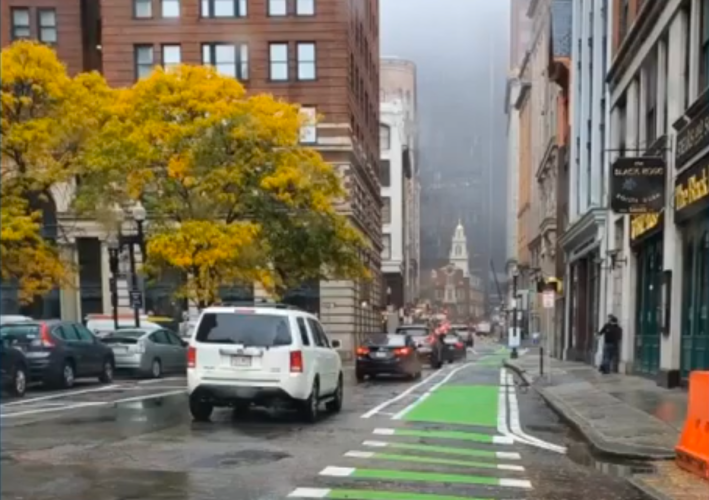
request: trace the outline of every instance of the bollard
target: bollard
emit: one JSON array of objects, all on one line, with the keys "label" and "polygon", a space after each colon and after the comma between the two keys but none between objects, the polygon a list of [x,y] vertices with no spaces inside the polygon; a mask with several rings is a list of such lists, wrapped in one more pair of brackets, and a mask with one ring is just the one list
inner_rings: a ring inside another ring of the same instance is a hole
[{"label": "bollard", "polygon": [[511,359],[517,359],[518,357],[518,352],[516,347],[513,347],[511,353]]}]

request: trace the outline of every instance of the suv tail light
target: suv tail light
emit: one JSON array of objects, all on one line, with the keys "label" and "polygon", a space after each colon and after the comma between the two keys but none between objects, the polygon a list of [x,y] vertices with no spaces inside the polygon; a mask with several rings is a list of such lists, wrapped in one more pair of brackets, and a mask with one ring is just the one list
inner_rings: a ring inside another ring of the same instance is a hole
[{"label": "suv tail light", "polygon": [[196,366],[196,348],[193,346],[189,346],[187,352],[187,362],[188,368],[195,368]]},{"label": "suv tail light", "polygon": [[365,347],[358,347],[356,351],[356,354],[359,356],[365,356],[369,354],[369,349]]},{"label": "suv tail light", "polygon": [[303,360],[303,356],[302,351],[290,351],[290,373],[302,373],[304,369]]},{"label": "suv tail light", "polygon": [[402,348],[398,348],[394,350],[394,354],[397,356],[406,356],[410,354],[412,350],[408,347],[404,347]]}]

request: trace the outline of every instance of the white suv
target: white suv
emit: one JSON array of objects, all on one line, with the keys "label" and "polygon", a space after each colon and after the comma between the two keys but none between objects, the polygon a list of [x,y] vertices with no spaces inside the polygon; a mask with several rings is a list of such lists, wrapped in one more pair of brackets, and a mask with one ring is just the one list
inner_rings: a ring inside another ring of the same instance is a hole
[{"label": "white suv", "polygon": [[337,412],[341,409],[343,397],[343,376],[340,356],[331,346],[317,318],[307,312],[281,304],[256,304],[247,306],[230,307],[226,306],[210,307],[202,311],[189,342],[187,372],[190,409],[195,420],[209,420],[214,407],[231,406],[243,411],[252,404],[266,406],[285,401],[294,404],[306,420],[315,421],[318,416],[320,403],[325,402],[328,410]]}]

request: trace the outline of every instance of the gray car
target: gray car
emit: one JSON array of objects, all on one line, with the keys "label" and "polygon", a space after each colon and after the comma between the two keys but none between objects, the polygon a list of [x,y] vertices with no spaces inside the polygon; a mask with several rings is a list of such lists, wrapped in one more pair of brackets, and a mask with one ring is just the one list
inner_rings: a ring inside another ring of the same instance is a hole
[{"label": "gray car", "polygon": [[166,372],[186,373],[187,359],[187,344],[174,333],[165,329],[122,329],[111,333],[101,340],[112,349],[114,355],[116,369],[129,371],[159,379]]}]

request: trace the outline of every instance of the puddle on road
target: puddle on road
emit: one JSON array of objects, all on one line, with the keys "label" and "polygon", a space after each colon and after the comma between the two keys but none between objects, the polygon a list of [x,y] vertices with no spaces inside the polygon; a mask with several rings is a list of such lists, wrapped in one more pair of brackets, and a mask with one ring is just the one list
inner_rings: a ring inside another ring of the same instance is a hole
[{"label": "puddle on road", "polygon": [[292,456],[290,454],[283,452],[263,450],[242,450],[242,451],[217,455],[200,460],[192,464],[193,467],[204,468],[217,468],[241,466],[263,465],[277,462]]},{"label": "puddle on road", "polygon": [[580,437],[571,433],[567,445],[567,456],[573,462],[613,477],[626,478],[640,474],[650,474],[655,472],[655,467],[648,462],[626,459],[617,459],[607,456],[600,455],[594,452],[589,445],[579,438]]}]

